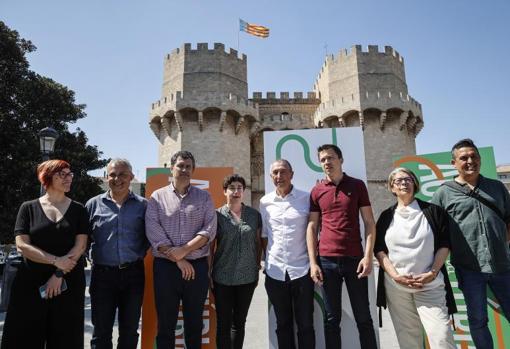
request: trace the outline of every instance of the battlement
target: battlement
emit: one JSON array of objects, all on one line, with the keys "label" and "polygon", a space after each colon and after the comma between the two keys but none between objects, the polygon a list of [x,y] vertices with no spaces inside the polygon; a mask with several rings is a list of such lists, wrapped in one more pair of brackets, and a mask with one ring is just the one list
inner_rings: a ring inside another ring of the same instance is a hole
[{"label": "battlement", "polygon": [[215,92],[205,93],[196,93],[190,92],[184,93],[181,91],[177,91],[176,94],[172,93],[165,97],[151,104],[151,111],[165,106],[180,106],[184,105],[192,108],[195,104],[200,106],[207,105],[210,107],[218,107],[227,105],[229,106],[236,105],[256,109],[256,104],[252,101],[231,93],[219,93]]},{"label": "battlement", "polygon": [[384,46],[384,51],[380,50],[379,45],[368,45],[365,51],[362,45],[354,45],[349,49],[341,48],[336,55],[332,54],[328,54],[325,59],[320,71],[319,78],[329,64],[339,63],[359,56],[388,56],[392,57],[397,61],[402,64],[404,64],[404,58],[391,46]]},{"label": "battlement", "polygon": [[[328,55],[329,60],[335,62],[347,59],[353,56],[390,56],[400,63],[404,63],[403,57],[391,46],[384,46],[384,51],[380,49],[378,45],[368,45],[366,49],[361,45],[354,45],[349,49],[340,49],[336,57],[334,54]],[[327,64],[328,60],[327,58],[324,64]]]},{"label": "battlement", "polygon": [[192,43],[185,43],[179,48],[173,49],[168,55],[167,53],[166,59],[169,60],[173,57],[181,55],[213,54],[222,55],[222,56],[234,58],[240,61],[245,62],[247,61],[247,56],[243,53],[240,58],[237,50],[230,48],[227,52],[223,43],[214,43],[212,48],[210,49],[208,43],[197,43],[196,48],[192,48]]},{"label": "battlement", "polygon": [[[348,89],[354,86],[351,79],[353,75],[360,85],[375,90],[388,88],[402,91],[406,91],[405,78],[404,58],[392,46],[384,46],[384,50],[377,45],[369,45],[365,48],[360,45],[354,45],[349,49],[342,49],[336,54],[330,54],[326,56],[314,83],[314,91],[322,91],[322,96],[327,100],[331,98],[336,98],[338,94],[342,95],[344,89]],[[337,82],[335,89],[332,91],[328,91],[332,82]]]},{"label": "battlement", "polygon": [[293,98],[290,98],[289,92],[279,92],[280,99],[276,97],[276,92],[266,92],[266,96],[265,99],[262,92],[253,92],[252,99],[255,102],[266,99],[267,100],[272,100],[279,101],[283,102],[293,100],[316,100],[317,98],[315,92],[293,92]]},{"label": "battlement", "polygon": [[394,105],[395,102],[399,101],[409,105],[414,109],[421,112],[422,108],[421,104],[408,94],[407,93],[392,91],[376,91],[368,92],[361,95],[352,94],[321,103],[318,109],[321,110],[332,109],[339,106],[346,105],[350,106],[353,102],[358,103],[370,103],[374,105],[381,104]]}]

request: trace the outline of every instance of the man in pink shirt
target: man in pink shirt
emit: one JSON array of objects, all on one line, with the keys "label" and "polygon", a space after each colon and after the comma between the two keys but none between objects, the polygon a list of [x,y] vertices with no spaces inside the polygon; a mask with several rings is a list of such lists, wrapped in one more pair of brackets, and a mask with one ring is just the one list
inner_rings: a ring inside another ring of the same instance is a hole
[{"label": "man in pink shirt", "polygon": [[[318,157],[326,177],[312,189],[310,200],[310,213],[307,231],[307,242],[311,276],[315,283],[322,284],[326,310],[325,329],[326,349],[341,349],[340,323],[342,311],[342,285],[345,281],[354,316],[359,332],[361,349],[377,349],[375,333],[369,308],[367,275],[372,271],[373,248],[375,237],[375,224],[366,186],[363,181],[349,176],[342,171],[343,158],[341,150],[335,145],[326,144],[318,147]],[[366,245],[363,251],[359,221],[360,213],[364,224]],[[320,225],[320,239],[317,244],[317,234]],[[317,245],[319,258],[317,259]]]},{"label": "man in pink shirt", "polygon": [[175,330],[179,309],[179,305],[182,300],[184,324],[184,337],[187,349],[201,349],[203,321],[202,316],[204,303],[207,296],[209,283],[207,257],[209,253],[209,242],[214,239],[217,225],[215,209],[209,193],[191,185],[191,176],[195,166],[194,156],[189,151],[179,151],[171,157],[172,179],[170,185],[155,191],[148,202],[145,219],[147,237],[151,244],[154,257],[154,286],[158,325],[158,331],[156,342],[158,348],[175,348]]}]

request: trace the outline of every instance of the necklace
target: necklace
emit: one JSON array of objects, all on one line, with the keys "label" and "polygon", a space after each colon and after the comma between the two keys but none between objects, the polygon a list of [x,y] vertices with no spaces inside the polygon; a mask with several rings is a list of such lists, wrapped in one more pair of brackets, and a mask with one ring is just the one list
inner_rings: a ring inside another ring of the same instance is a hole
[{"label": "necklace", "polygon": [[238,223],[241,219],[242,212],[243,208],[242,204],[240,208],[238,211],[235,211],[231,208],[233,207],[228,206],[229,210],[231,214]]}]

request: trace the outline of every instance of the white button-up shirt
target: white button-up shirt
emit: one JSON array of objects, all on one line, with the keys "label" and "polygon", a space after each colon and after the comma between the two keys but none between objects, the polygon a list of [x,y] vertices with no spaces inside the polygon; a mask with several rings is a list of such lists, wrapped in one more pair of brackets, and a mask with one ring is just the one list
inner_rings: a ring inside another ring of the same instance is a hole
[{"label": "white button-up shirt", "polygon": [[308,222],[309,210],[309,193],[293,188],[290,193],[283,197],[278,196],[276,192],[272,192],[262,197],[260,201],[260,210],[263,222],[262,237],[268,239],[265,264],[265,270],[267,275],[272,278],[277,280],[284,281],[286,272],[287,272],[291,280],[301,277],[308,273],[309,269],[309,259],[307,251],[306,238],[306,230]]}]

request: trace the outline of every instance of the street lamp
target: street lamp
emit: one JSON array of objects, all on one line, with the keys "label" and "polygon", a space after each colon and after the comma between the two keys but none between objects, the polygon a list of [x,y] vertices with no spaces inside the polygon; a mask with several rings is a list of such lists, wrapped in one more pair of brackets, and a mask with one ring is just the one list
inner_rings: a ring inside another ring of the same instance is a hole
[{"label": "street lamp", "polygon": [[[45,127],[39,131],[40,149],[42,155],[43,161],[49,160],[50,155],[54,150],[55,142],[58,136],[58,132],[54,129],[50,127]],[[45,189],[41,183],[40,190],[40,194],[41,196],[45,194]]]},{"label": "street lamp", "polygon": [[49,160],[50,153],[53,153],[56,139],[58,138],[58,132],[54,129],[50,127],[47,127],[40,130],[39,132],[40,148],[42,155],[44,161]]}]

